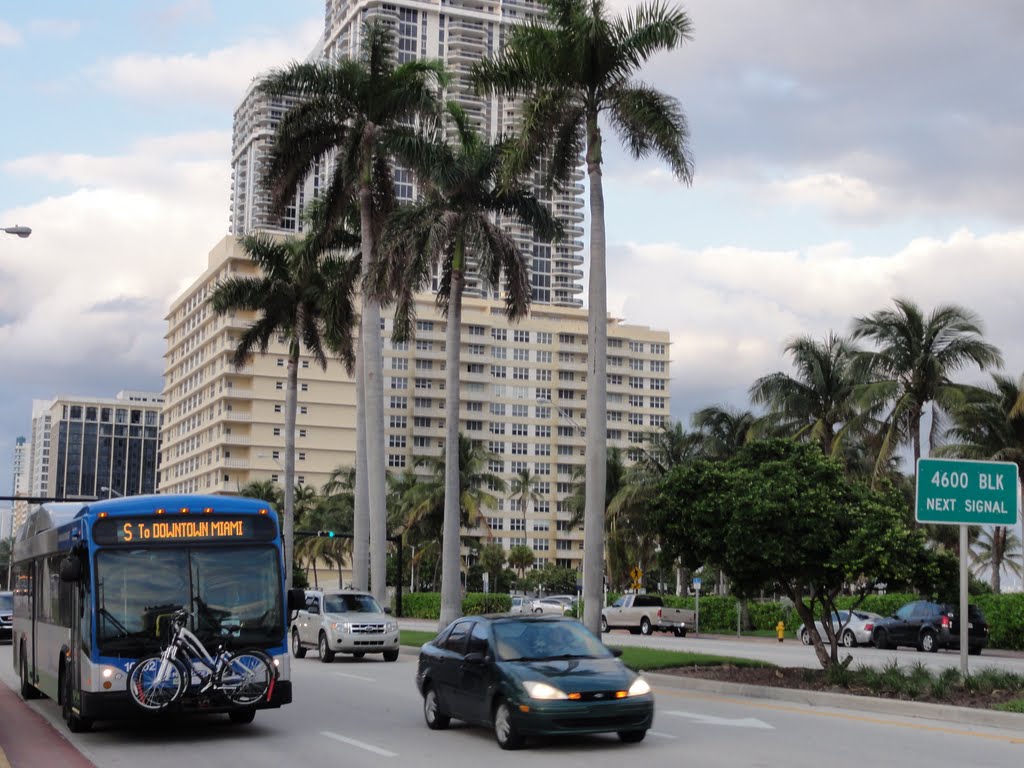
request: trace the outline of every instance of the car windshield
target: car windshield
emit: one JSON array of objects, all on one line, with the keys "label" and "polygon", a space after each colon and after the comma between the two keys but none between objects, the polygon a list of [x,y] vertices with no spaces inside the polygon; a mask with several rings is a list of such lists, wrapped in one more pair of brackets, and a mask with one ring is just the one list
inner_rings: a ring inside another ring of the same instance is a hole
[{"label": "car windshield", "polygon": [[384,613],[377,601],[370,595],[324,595],[324,609],[326,613]]},{"label": "car windshield", "polygon": [[496,654],[503,661],[530,661],[554,659],[593,658],[606,658],[611,656],[610,651],[595,637],[580,624],[572,621],[545,622],[541,621],[525,622],[495,622],[494,629]]}]

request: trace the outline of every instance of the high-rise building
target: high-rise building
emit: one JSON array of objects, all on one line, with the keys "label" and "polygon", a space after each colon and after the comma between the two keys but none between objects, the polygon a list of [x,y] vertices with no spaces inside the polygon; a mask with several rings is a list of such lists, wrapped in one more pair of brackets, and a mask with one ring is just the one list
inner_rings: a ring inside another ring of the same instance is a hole
[{"label": "high-rise building", "polygon": [[[509,482],[525,470],[535,478],[539,500],[523,510],[516,499],[500,497],[487,515],[491,532],[505,547],[528,543],[538,556],[538,566],[548,562],[575,568],[582,560],[582,531],[567,529],[570,512],[565,501],[573,492],[574,474],[585,463],[587,314],[576,308],[538,305],[519,323],[509,326],[502,302],[489,299],[465,299],[462,320],[460,433],[481,443],[491,455],[488,470]],[[255,266],[230,235],[211,250],[207,269],[171,306],[169,310],[164,392],[165,403],[159,491],[236,493],[252,481],[282,481],[287,344],[281,337],[239,370],[231,362],[238,340],[255,316],[249,313],[215,316],[206,302],[218,279],[255,274]],[[386,316],[383,329],[386,459],[390,473],[416,471],[415,458],[441,455],[444,436],[445,320],[430,294],[418,297],[415,339],[396,345],[390,339],[392,323]],[[608,444],[633,457],[649,433],[669,421],[669,334],[608,318],[608,424]],[[309,354],[300,359],[295,450],[296,481],[320,488],[334,470],[355,464],[355,384],[336,360],[323,372]]]},{"label": "high-rise building", "polygon": [[[15,441],[13,460],[12,496],[27,496],[29,480],[28,464],[29,456],[29,445],[24,436],[18,436]],[[27,513],[27,502],[12,500],[10,514],[4,519],[5,525],[0,525],[0,536],[10,538],[17,529],[17,524],[24,520]]]},{"label": "high-rise building", "polygon": [[[515,131],[519,117],[518,104],[503,98],[477,95],[469,79],[472,64],[500,51],[512,26],[542,11],[534,0],[447,0],[443,3],[415,0],[325,0],[325,34],[309,60],[358,56],[362,24],[376,18],[394,26],[399,62],[420,58],[442,60],[452,78],[446,96],[462,105],[477,130],[492,140]],[[304,205],[316,198],[326,181],[322,168],[316,169],[281,216],[271,216],[269,195],[260,185],[275,130],[281,118],[294,101],[287,99],[268,100],[251,87],[235,114],[232,157],[233,177],[230,233],[241,234],[256,229],[293,233],[301,232]],[[581,167],[567,191],[552,193],[543,191],[539,173],[534,180],[536,192],[565,226],[564,238],[556,243],[534,239],[532,231],[511,219],[498,221],[518,243],[530,266],[533,302],[581,308],[582,304],[583,171]],[[473,269],[473,254],[469,254],[470,266],[464,296],[501,299],[500,288],[481,283]],[[416,198],[415,178],[407,168],[395,167],[395,185],[399,199],[408,201]]]},{"label": "high-rise building", "polygon": [[121,391],[113,398],[81,397],[60,395],[51,400],[34,400],[32,416],[33,437],[30,450],[31,485],[30,496],[88,497],[134,495],[155,492],[159,452],[160,420],[163,398],[158,392]]}]

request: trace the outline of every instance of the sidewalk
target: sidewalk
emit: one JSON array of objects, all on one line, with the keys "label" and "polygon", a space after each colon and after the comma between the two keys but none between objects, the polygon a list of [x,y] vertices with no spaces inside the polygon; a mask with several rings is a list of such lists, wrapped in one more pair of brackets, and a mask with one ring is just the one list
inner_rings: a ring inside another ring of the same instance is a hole
[{"label": "sidewalk", "polygon": [[0,682],[0,768],[41,768],[45,766],[59,766],[63,768],[95,768],[94,764],[85,757],[39,714],[32,709],[5,682]]}]

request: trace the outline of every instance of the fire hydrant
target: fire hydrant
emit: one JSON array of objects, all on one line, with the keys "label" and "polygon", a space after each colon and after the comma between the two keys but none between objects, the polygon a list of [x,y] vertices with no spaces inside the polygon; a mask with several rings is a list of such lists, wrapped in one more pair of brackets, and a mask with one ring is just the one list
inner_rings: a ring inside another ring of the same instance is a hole
[{"label": "fire hydrant", "polygon": [[777,637],[780,644],[784,639],[784,635],[785,627],[784,623],[781,619],[776,626]]}]

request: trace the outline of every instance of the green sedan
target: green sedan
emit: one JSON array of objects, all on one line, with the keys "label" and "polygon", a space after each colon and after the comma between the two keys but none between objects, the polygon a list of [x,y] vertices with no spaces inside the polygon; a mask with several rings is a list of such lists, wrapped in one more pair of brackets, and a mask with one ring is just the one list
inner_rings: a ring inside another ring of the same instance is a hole
[{"label": "green sedan", "polygon": [[451,623],[434,640],[421,647],[416,682],[423,697],[425,722],[430,729],[445,729],[453,718],[493,728],[497,742],[504,750],[521,747],[528,736],[616,732],[624,742],[640,742],[653,722],[654,702],[649,683],[626,667],[612,651],[575,619],[546,615],[465,616]]}]

